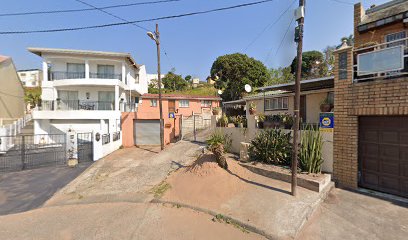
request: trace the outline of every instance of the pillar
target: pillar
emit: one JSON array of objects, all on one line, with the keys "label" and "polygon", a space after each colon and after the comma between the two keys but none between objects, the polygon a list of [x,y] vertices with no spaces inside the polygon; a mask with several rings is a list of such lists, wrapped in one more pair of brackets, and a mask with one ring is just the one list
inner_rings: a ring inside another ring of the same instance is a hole
[{"label": "pillar", "polygon": [[118,111],[119,109],[119,96],[120,98],[119,93],[119,86],[117,85],[115,85],[115,108],[114,110]]},{"label": "pillar", "polygon": [[90,78],[90,73],[89,60],[85,60],[85,78],[88,79]]},{"label": "pillar", "polygon": [[46,59],[43,59],[42,66],[43,81],[49,81],[48,76],[48,65]]}]

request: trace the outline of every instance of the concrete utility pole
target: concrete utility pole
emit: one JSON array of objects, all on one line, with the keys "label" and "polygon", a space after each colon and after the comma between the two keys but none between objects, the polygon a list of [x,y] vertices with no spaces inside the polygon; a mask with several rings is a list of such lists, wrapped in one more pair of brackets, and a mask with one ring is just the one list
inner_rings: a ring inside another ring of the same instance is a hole
[{"label": "concrete utility pole", "polygon": [[299,142],[298,138],[300,137],[299,133],[300,117],[300,87],[302,59],[303,36],[304,16],[304,10],[305,0],[299,0],[299,7],[296,11],[296,15],[298,24],[296,31],[295,42],[296,40],[298,44],[297,49],[297,66],[295,84],[295,93],[294,112],[295,116],[293,142],[293,150],[292,169],[291,190],[291,194],[296,197],[297,177],[298,155],[298,148]]},{"label": "concrete utility pole", "polygon": [[147,33],[147,34],[150,38],[156,42],[157,50],[157,60],[158,68],[157,66],[158,76],[158,82],[159,98],[159,102],[160,122],[160,136],[161,146],[161,150],[164,150],[164,123],[163,118],[162,103],[161,84],[161,77],[160,58],[160,36],[158,26],[158,24],[156,24],[156,29],[153,35],[152,31]]}]

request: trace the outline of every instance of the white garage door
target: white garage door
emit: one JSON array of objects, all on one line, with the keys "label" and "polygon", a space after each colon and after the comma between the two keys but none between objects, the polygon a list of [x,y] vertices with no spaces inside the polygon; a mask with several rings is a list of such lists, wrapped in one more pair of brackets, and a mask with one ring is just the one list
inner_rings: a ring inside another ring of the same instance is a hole
[{"label": "white garage door", "polygon": [[135,120],[134,123],[134,133],[135,141],[136,145],[160,145],[160,124],[159,120]]}]

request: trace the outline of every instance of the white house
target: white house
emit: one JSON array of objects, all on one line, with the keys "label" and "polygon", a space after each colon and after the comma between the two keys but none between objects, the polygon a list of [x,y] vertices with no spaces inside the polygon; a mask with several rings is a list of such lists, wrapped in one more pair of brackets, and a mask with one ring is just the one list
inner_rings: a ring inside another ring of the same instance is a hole
[{"label": "white house", "polygon": [[42,71],[38,69],[24,69],[26,70],[21,70],[17,71],[18,76],[19,76],[23,86],[28,87],[39,87],[42,80]]},{"label": "white house", "polygon": [[42,57],[42,105],[33,111],[34,127],[35,134],[57,134],[72,131],[79,133],[84,132],[96,132],[103,136],[111,138],[121,132],[121,112],[130,111],[136,111],[139,96],[147,92],[147,81],[145,65],[138,65],[129,53],[106,52],[82,50],[39,48],[27,48],[31,52]]}]

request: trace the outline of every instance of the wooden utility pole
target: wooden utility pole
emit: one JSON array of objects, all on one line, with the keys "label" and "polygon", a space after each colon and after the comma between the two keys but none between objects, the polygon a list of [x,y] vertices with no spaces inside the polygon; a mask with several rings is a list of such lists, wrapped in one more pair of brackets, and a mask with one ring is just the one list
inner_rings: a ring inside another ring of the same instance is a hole
[{"label": "wooden utility pole", "polygon": [[160,134],[161,150],[164,150],[164,123],[163,119],[162,102],[161,80],[161,70],[160,65],[161,67],[160,56],[160,35],[158,25],[156,22],[155,39],[155,40],[157,47],[157,61],[158,67],[157,65],[158,77],[158,82],[159,98],[159,102],[160,122]]},{"label": "wooden utility pole", "polygon": [[299,132],[300,118],[300,84],[302,67],[302,57],[303,37],[304,15],[304,10],[305,0],[299,0],[299,7],[296,13],[300,13],[297,20],[298,26],[296,33],[296,40],[298,44],[297,49],[297,66],[295,84],[295,97],[294,108],[295,120],[293,132],[293,150],[292,169],[291,190],[291,194],[296,197],[297,177],[298,155],[299,140],[300,136]]}]

